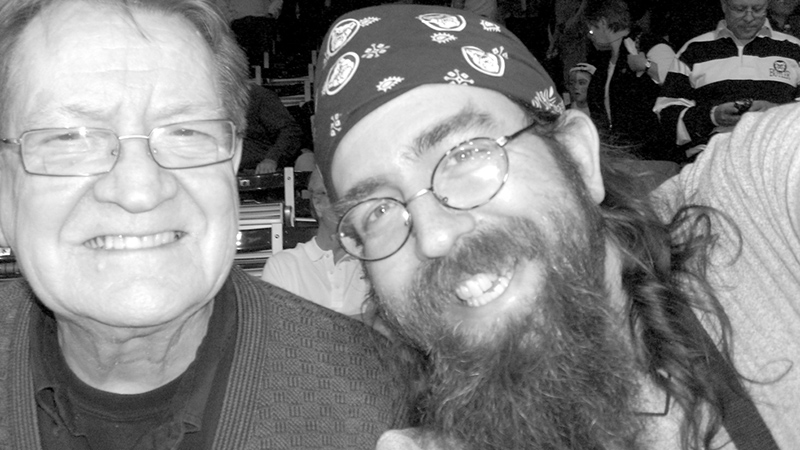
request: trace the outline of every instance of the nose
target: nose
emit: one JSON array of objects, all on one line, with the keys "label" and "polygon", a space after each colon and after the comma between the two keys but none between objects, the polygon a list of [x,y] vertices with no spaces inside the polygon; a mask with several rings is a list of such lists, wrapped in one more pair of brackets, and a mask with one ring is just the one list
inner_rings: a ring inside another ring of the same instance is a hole
[{"label": "nose", "polygon": [[161,168],[152,157],[148,148],[148,142],[145,136],[137,136],[136,138],[121,140],[119,148],[120,153],[113,169],[109,173],[102,176],[94,185],[94,193],[98,201],[113,203],[118,205],[130,213],[138,213],[151,210],[177,193],[177,181],[175,175],[168,170]]},{"label": "nose", "polygon": [[420,259],[432,259],[442,257],[447,255],[461,236],[474,230],[476,225],[475,219],[470,212],[451,209],[444,206],[432,195],[423,195],[423,197],[414,196],[417,201],[407,207],[413,218],[413,238],[416,252]]}]

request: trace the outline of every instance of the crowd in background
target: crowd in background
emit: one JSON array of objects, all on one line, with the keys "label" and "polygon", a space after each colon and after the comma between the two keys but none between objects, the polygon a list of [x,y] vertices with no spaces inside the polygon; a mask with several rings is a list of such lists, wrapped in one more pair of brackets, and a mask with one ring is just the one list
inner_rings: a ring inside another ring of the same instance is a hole
[{"label": "crowd in background", "polygon": [[[605,144],[622,149],[633,156],[649,160],[667,160],[685,164],[705,143],[711,123],[699,125],[705,134],[701,139],[682,138],[673,128],[683,126],[675,116],[664,123],[653,110],[675,55],[691,39],[714,29],[725,16],[726,1],[712,0],[456,0],[340,0],[315,1],[301,0],[274,0],[267,2],[249,2],[245,0],[216,0],[231,20],[241,46],[247,50],[251,65],[263,65],[264,50],[271,55],[267,76],[295,76],[305,74],[311,53],[319,48],[323,33],[338,16],[351,10],[382,3],[413,3],[436,4],[472,10],[504,25],[519,37],[550,74],[567,102],[589,114],[600,130]],[[796,14],[798,0],[774,0],[769,3],[768,20],[773,30],[796,36],[800,35],[800,15]],[[298,121],[303,121],[311,108],[290,111]],[[583,85],[587,98],[577,98],[572,82]],[[706,113],[704,108],[696,108],[694,114]],[[309,135],[310,126],[304,126],[304,134]],[[283,160],[292,162],[292,154]],[[304,142],[310,141],[310,136],[304,136]]]}]

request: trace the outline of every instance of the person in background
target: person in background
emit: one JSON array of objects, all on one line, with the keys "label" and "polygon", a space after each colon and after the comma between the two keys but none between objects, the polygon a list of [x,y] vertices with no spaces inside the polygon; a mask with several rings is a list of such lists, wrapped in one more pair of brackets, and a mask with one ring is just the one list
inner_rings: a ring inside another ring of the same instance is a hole
[{"label": "person in background", "polygon": [[800,2],[799,0],[770,0],[768,10],[768,20],[775,29],[798,38],[800,38],[800,15],[797,11],[797,7]]},{"label": "person in background", "polygon": [[204,0],[6,0],[0,4],[0,207],[0,246],[12,248],[24,278],[0,285],[0,449],[185,449],[310,448],[372,449],[383,430],[405,422],[404,387],[387,360],[379,360],[379,348],[390,344],[371,328],[267,284],[234,267],[239,202],[236,179],[248,93],[245,58],[216,7]]},{"label": "person in background", "polygon": [[582,112],[590,117],[590,113],[587,101],[587,91],[593,75],[595,72],[595,67],[586,63],[580,63],[569,70],[569,81],[570,109],[576,109]]},{"label": "person in background", "polygon": [[[663,222],[641,188],[611,168],[592,121],[582,112],[565,109],[552,80],[523,44],[503,27],[487,25],[482,17],[453,9],[407,5],[389,5],[350,12],[332,24],[320,58],[316,81],[315,156],[339,217],[338,236],[344,250],[364,261],[377,313],[398,340],[417,348],[420,373],[419,427],[388,432],[378,442],[378,449],[709,449],[713,448],[764,449],[771,433],[749,433],[730,420],[745,410],[745,421],[761,418],[730,361],[729,342],[731,331],[722,300],[704,277],[704,261],[714,237],[705,225],[715,211],[687,206]],[[354,24],[370,23],[345,36]],[[778,429],[788,439],[798,431]]]},{"label": "person in background", "polygon": [[249,100],[247,112],[247,125],[244,135],[242,160],[239,170],[240,174],[261,174],[275,172],[278,168],[291,165],[301,151],[303,136],[302,129],[281,101],[279,96],[275,92],[254,83],[249,83]]},{"label": "person in background", "polygon": [[589,62],[597,68],[587,94],[591,116],[598,128],[605,144],[623,149],[643,159],[654,160],[664,159],[669,155],[661,151],[664,144],[657,117],[652,110],[660,91],[660,84],[674,57],[674,52],[661,38],[632,28],[630,12],[625,0],[596,0],[588,2],[584,15],[589,27],[589,37],[597,51],[590,55]]},{"label": "person in background", "polygon": [[669,71],[654,109],[669,138],[676,159],[691,159],[701,152],[713,134],[730,131],[747,111],[763,111],[776,105],[792,102],[797,98],[800,84],[800,39],[773,29],[767,18],[769,0],[721,0],[724,17],[714,30],[693,38],[682,47]]},{"label": "person in background", "polygon": [[496,22],[501,21],[498,12],[498,4],[497,0],[452,0],[451,7],[458,9],[463,9],[484,17],[491,21]]},{"label": "person in background", "polygon": [[308,242],[300,243],[294,248],[281,251],[269,258],[263,270],[262,279],[321,305],[343,314],[360,318],[366,297],[369,293],[369,285],[365,279],[361,262],[344,251],[339,244],[336,234],[337,218],[331,206],[319,169],[315,169],[309,178],[308,189],[311,196],[312,214],[318,224],[316,235]]}]

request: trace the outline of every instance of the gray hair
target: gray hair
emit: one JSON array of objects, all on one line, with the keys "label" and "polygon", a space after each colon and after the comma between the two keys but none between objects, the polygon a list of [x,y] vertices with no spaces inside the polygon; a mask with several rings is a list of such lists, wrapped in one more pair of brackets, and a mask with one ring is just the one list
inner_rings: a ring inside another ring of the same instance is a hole
[{"label": "gray hair", "polygon": [[[132,11],[141,10],[160,12],[185,18],[195,27],[208,45],[213,55],[218,92],[229,118],[234,121],[241,134],[246,127],[246,110],[248,99],[248,89],[246,85],[247,71],[247,63],[243,52],[237,44],[223,16],[216,6],[209,0],[71,0],[77,2],[82,2],[116,7],[124,14],[132,18]],[[15,86],[12,86],[13,61],[21,56],[15,54],[19,38],[31,21],[49,8],[64,4],[64,0],[3,0],[0,4],[0,127],[7,123],[10,112],[8,106]]]}]

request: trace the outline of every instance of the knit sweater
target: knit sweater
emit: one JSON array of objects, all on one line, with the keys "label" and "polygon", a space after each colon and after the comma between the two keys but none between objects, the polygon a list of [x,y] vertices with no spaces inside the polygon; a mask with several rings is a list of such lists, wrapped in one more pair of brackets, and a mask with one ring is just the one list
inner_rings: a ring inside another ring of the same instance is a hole
[{"label": "knit sweater", "polygon": [[[379,435],[387,428],[403,426],[404,411],[401,400],[404,392],[393,373],[378,355],[378,347],[387,345],[384,338],[361,323],[307,301],[234,269],[228,281],[234,283],[238,312],[238,325],[236,347],[213,448],[217,450],[274,449],[373,449]],[[41,449],[31,374],[29,331],[31,306],[37,299],[24,279],[0,285],[0,450]]]},{"label": "knit sweater", "polygon": [[714,224],[719,240],[712,255],[709,277],[730,319],[733,331],[733,354],[736,367],[749,382],[745,383],[780,448],[796,449],[800,442],[800,342],[800,105],[795,103],[771,109],[765,113],[746,113],[733,132],[715,136],[694,164],[686,166],[679,175],[667,181],[654,194],[666,205],[665,216],[686,203],[713,207],[728,215],[741,233],[741,245],[734,227],[716,218]]}]

